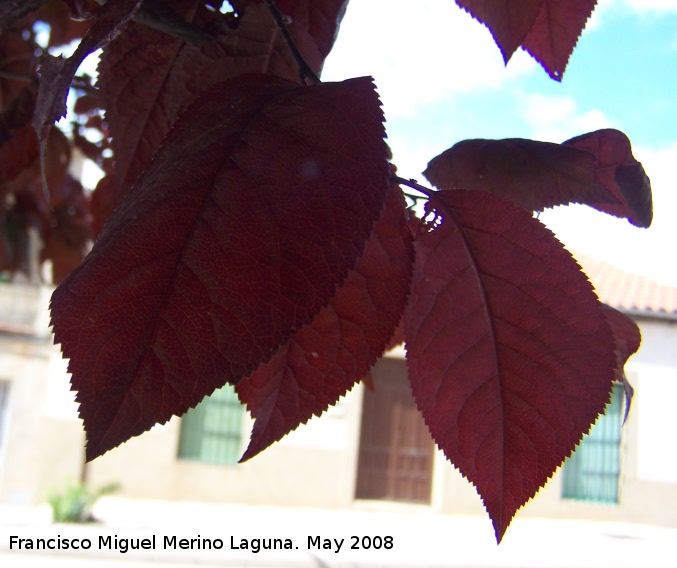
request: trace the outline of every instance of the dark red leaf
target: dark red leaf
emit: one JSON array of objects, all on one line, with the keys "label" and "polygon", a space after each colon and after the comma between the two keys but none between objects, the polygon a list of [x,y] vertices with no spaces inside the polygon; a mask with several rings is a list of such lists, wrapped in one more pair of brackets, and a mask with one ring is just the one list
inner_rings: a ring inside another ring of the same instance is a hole
[{"label": "dark red leaf", "polygon": [[248,378],[239,382],[236,389],[241,401],[246,404],[255,420],[250,443],[241,461],[251,458],[315,415],[319,416],[364,377],[388,344],[400,320],[408,296],[413,260],[411,237],[405,223],[403,195],[395,189],[358,263],[329,305],[321,310],[312,323],[301,328],[286,345],[279,350],[270,361],[262,365]]},{"label": "dark red leaf", "polygon": [[51,307],[56,341],[62,343],[87,433],[87,456],[90,460],[134,435],[185,411],[226,382],[234,384],[265,362],[302,326],[310,322],[331,299],[361,255],[387,197],[389,171],[380,104],[370,78],[304,87],[276,77],[256,74],[217,85],[192,105],[175,125],[151,165],[107,223],[88,257],[54,292]]},{"label": "dark red leaf", "polygon": [[532,29],[545,0],[456,0],[457,4],[468,12],[479,21],[487,26],[491,32],[502,54],[506,64],[514,53],[524,42],[527,35]]},{"label": "dark red leaf", "polygon": [[21,171],[29,166],[37,159],[39,151],[37,137],[32,125],[27,124],[16,132],[12,137],[0,144],[0,182],[6,182],[14,179]]},{"label": "dark red leaf", "polygon": [[561,80],[571,55],[583,30],[597,3],[596,0],[545,0],[534,25],[524,41],[523,46],[543,67],[552,79]]},{"label": "dark red leaf", "polygon": [[[81,184],[69,176],[61,185],[59,199],[52,199],[53,208],[51,212],[50,221],[43,231],[42,237],[44,242],[41,258],[42,262],[49,259],[52,263],[52,281],[56,284],[60,283],[82,260],[92,239],[91,228],[91,220],[89,214],[89,202]],[[55,186],[51,183],[50,188]]]},{"label": "dark red leaf", "polygon": [[84,156],[96,163],[101,162],[102,158],[103,145],[101,144],[94,143],[88,140],[78,132],[74,131],[72,134],[73,142],[74,146],[80,150]]},{"label": "dark red leaf", "polygon": [[[70,161],[71,153],[70,141],[59,128],[55,127],[50,132],[45,145],[44,166],[42,170],[37,156],[36,147],[30,147],[31,143],[37,144],[34,130],[31,138],[25,130],[20,133],[22,137],[26,136],[27,149],[34,159],[29,163],[19,158],[20,162],[24,166],[5,186],[7,190],[17,195],[23,193],[30,196],[31,206],[37,209],[36,213],[45,219],[50,216],[50,205],[47,201],[42,190],[42,182],[43,174],[50,186],[50,203],[54,204],[60,202],[62,187],[65,181]],[[27,128],[32,128],[29,124]]]},{"label": "dark red leaf", "polygon": [[106,222],[115,209],[117,202],[115,195],[114,176],[110,174],[100,179],[96,187],[92,193],[91,200],[92,232],[94,237],[98,236]]},{"label": "dark red leaf", "polygon": [[[210,31],[216,39],[214,43],[192,45],[180,39],[135,23],[130,24],[119,37],[104,49],[99,69],[99,84],[102,101],[111,130],[116,163],[115,198],[121,199],[153,157],[164,137],[183,110],[211,85],[247,73],[268,73],[292,80],[298,80],[298,69],[265,6],[249,6],[245,15],[240,18],[236,29],[231,29],[222,14],[209,11],[197,0],[182,0],[173,5],[175,12],[198,28]],[[312,67],[320,68],[323,59],[316,53],[304,53]]]},{"label": "dark red leaf", "polygon": [[86,6],[76,0],[64,1],[50,1],[39,10],[32,15],[33,19],[47,23],[50,27],[49,40],[49,47],[63,46],[83,37],[87,32],[93,20],[88,18],[92,11],[101,8],[93,1],[93,6]]},{"label": "dark red leaf", "polygon": [[417,257],[410,301],[404,316],[408,366],[414,397],[435,440],[445,454],[477,488],[492,519],[499,541],[517,510],[538,491],[572,450],[608,402],[616,364],[613,337],[594,291],[577,264],[552,234],[526,211],[488,192],[441,191],[430,200],[439,218],[415,243]]},{"label": "dark red leaf", "polygon": [[18,30],[8,30],[0,35],[0,110],[5,110],[27,87],[27,82],[19,77],[30,75],[34,72],[34,51],[36,47],[33,41],[24,39]]},{"label": "dark red leaf", "polygon": [[[304,33],[300,30],[307,30],[317,47],[323,59],[327,57],[332,48],[349,0],[277,0],[276,4],[282,12],[291,19],[289,26],[290,32],[297,42],[303,39]],[[318,74],[321,69],[315,69]]]},{"label": "dark red leaf", "polygon": [[597,164],[597,175],[599,182],[605,185],[617,200],[619,204],[589,203],[596,209],[621,218],[626,218],[635,226],[646,228],[651,225],[653,214],[652,194],[650,181],[641,164],[633,156],[630,141],[624,133],[614,129],[603,129],[567,140],[564,144],[590,152],[595,157]]},{"label": "dark red leaf", "polygon": [[[349,0],[277,0],[275,3],[279,10],[287,17],[289,22],[287,26],[295,42],[306,42],[305,34],[301,30],[306,31],[308,35],[319,51],[323,60],[328,55],[332,48]],[[232,0],[231,4],[239,15],[245,14],[252,5],[263,4],[263,0]],[[313,70],[319,74],[321,67]]]},{"label": "dark red leaf", "polygon": [[639,328],[635,322],[631,318],[617,310],[607,305],[603,305],[604,312],[613,334],[616,348],[616,370],[615,378],[617,382],[623,385],[624,388],[626,403],[623,423],[626,420],[630,409],[634,391],[625,374],[624,367],[630,356],[638,351],[641,343],[641,333]]},{"label": "dark red leaf", "polygon": [[439,189],[470,189],[487,191],[505,198],[528,210],[540,211],[548,207],[571,203],[610,203],[619,204],[620,200],[599,180],[597,161],[592,153],[570,146],[524,139],[484,140],[479,139],[461,141],[432,160],[424,173],[427,179]]},{"label": "dark red leaf", "polygon": [[596,4],[596,0],[573,0],[565,2],[558,0],[456,0],[457,4],[466,10],[489,28],[501,52],[506,63],[518,47],[522,46],[542,65],[551,78],[560,81],[570,56]]},{"label": "dark red leaf", "polygon": [[173,7],[164,0],[144,0],[134,19],[138,22],[144,25],[194,44],[201,44],[213,42],[214,38],[208,33],[202,30],[197,26],[192,23],[185,20],[182,15],[176,12]]},{"label": "dark red leaf", "polygon": [[19,0],[21,1],[4,0],[0,6],[0,35],[17,20],[31,13],[47,2],[47,0]]},{"label": "dark red leaf", "polygon": [[78,114],[86,114],[98,111],[101,107],[101,101],[99,96],[86,94],[77,97],[73,106],[73,111]]},{"label": "dark red leaf", "polygon": [[641,333],[638,326],[630,317],[611,307],[603,304],[604,313],[613,333],[617,353],[616,380],[622,383],[623,368],[629,357],[638,351],[641,343]]}]

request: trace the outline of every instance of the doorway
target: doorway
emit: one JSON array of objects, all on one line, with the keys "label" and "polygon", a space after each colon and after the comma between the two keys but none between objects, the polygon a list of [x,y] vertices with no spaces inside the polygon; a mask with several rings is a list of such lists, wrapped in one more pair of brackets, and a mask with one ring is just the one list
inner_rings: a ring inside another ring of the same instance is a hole
[{"label": "doorway", "polygon": [[408,381],[405,361],[397,359],[382,359],[372,370],[375,392],[365,389],[363,403],[356,490],[356,499],[374,499],[429,504],[431,499],[434,444],[427,428],[415,404]]}]

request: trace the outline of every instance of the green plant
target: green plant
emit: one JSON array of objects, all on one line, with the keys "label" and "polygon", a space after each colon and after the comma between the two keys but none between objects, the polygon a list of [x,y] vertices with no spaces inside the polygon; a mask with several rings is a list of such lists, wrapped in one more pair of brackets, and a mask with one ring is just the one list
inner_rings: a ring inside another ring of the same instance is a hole
[{"label": "green plant", "polygon": [[63,492],[52,492],[48,497],[48,502],[52,510],[52,517],[54,522],[61,523],[82,523],[95,521],[92,512],[92,508],[96,501],[102,496],[116,491],[120,488],[119,484],[115,483],[108,484],[96,490],[92,490],[82,483],[70,484]]}]

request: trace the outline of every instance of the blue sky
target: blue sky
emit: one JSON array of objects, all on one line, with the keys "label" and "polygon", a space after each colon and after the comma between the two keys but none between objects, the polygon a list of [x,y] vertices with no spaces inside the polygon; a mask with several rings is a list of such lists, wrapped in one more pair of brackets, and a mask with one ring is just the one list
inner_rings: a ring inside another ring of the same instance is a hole
[{"label": "blue sky", "polygon": [[456,6],[453,0],[420,0],[414,3],[403,0],[351,0],[335,47],[326,64],[322,80],[339,80],[354,76],[374,75],[384,104],[389,139],[401,176],[421,179],[427,161],[460,139],[522,137],[559,142],[575,135],[605,127],[615,127],[629,135],[635,156],[643,163],[651,179],[654,193],[654,224],[646,231],[582,206],[556,208],[540,217],[570,249],[601,258],[634,272],[677,286],[677,265],[672,247],[677,243],[677,225],[671,217],[677,206],[673,168],[677,161],[677,0],[601,0],[570,60],[562,82],[553,82],[536,62],[520,50],[506,67],[488,30]]}]

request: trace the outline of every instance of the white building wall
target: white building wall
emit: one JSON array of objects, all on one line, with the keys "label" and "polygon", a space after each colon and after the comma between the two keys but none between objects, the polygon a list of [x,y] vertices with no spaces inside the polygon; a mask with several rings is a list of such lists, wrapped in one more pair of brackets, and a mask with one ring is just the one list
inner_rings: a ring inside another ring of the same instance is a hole
[{"label": "white building wall", "polygon": [[642,346],[637,355],[633,356],[627,367],[628,376],[636,378],[636,389],[631,411],[637,415],[637,435],[636,440],[637,452],[636,475],[638,481],[677,484],[677,452],[673,451],[675,440],[677,440],[677,417],[674,412],[677,401],[677,323],[651,320],[640,320],[643,339]]}]

